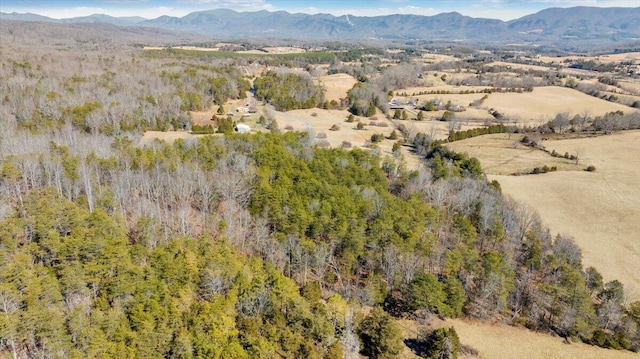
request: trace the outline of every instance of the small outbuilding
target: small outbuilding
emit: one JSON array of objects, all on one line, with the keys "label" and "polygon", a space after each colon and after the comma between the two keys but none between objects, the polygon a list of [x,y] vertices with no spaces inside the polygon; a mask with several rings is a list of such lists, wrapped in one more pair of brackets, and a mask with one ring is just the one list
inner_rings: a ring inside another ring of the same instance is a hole
[{"label": "small outbuilding", "polygon": [[249,133],[251,129],[250,128],[248,125],[244,124],[238,124],[234,127],[234,131],[240,133]]}]

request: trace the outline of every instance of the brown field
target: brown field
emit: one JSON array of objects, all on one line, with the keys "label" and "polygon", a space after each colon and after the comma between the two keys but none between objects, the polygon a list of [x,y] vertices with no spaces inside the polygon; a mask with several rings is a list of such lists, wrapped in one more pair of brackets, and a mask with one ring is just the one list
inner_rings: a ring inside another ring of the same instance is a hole
[{"label": "brown field", "polygon": [[[630,300],[640,300],[640,214],[640,131],[631,131],[601,137],[547,141],[543,142],[547,149],[554,149],[559,153],[579,151],[583,167],[589,164],[596,166],[596,172],[576,171],[561,171],[539,175],[519,176],[489,175],[489,179],[499,181],[505,194],[536,209],[554,234],[559,233],[571,235],[583,251],[583,263],[587,266],[593,266],[601,272],[606,281],[618,279],[625,285],[627,295]],[[483,165],[492,161],[492,155],[478,153],[478,157]],[[484,151],[489,154],[493,151]]]},{"label": "brown field", "polygon": [[[341,147],[344,141],[351,143],[352,148],[357,148],[375,150],[383,157],[392,155],[392,147],[395,141],[386,139],[372,147],[370,141],[372,134],[382,134],[386,137],[395,129],[392,122],[385,119],[384,115],[379,115],[372,118],[356,117],[356,121],[362,121],[365,125],[365,130],[356,130],[357,122],[350,123],[344,122],[350,113],[345,110],[306,109],[283,112],[275,112],[275,118],[281,131],[310,131],[316,138],[316,144],[323,142],[332,147]],[[417,168],[420,160],[414,155],[410,153],[409,148],[405,146],[401,150],[407,168]],[[377,124],[386,123],[387,127],[369,125],[373,121]],[[339,130],[335,131],[329,130],[334,124],[339,126]],[[323,133],[327,138],[321,138]]]},{"label": "brown field", "polygon": [[447,61],[457,61],[457,60],[454,56],[450,55],[438,54],[423,54],[422,57],[422,61],[426,63],[435,63]]},{"label": "brown field", "polygon": [[493,108],[509,117],[518,118],[521,122],[536,125],[541,121],[546,122],[559,113],[568,112],[570,116],[586,112],[593,116],[602,115],[608,112],[620,110],[626,113],[630,111],[629,107],[593,97],[569,88],[550,86],[534,88],[533,92],[517,93],[492,93],[482,106],[486,108]]},{"label": "brown field", "polygon": [[[205,51],[219,51],[218,47],[209,48],[193,46],[174,46],[171,48],[178,49],[186,50]],[[167,48],[165,47],[149,46],[145,46],[144,48],[143,46],[143,50],[163,50]]]},{"label": "brown field", "polygon": [[[478,351],[478,356],[460,355],[459,358],[500,359],[506,358],[513,359],[571,359],[575,358],[588,359],[624,359],[638,358],[638,354],[628,351],[622,351],[606,349],[577,342],[565,343],[562,338],[542,333],[535,332],[519,327],[515,327],[499,323],[495,324],[491,323],[458,319],[450,319],[444,320],[434,319],[429,328],[454,327],[462,344],[470,347]],[[418,333],[416,322],[411,320],[399,320],[398,323],[405,338],[411,339],[416,337]],[[418,358],[408,347],[400,357],[409,359]]]},{"label": "brown field", "polygon": [[502,66],[514,69],[530,70],[537,71],[548,71],[551,69],[548,67],[535,65],[531,65],[515,63],[496,61],[497,62],[493,62],[486,65],[487,67],[496,66]]},{"label": "brown field", "polygon": [[622,80],[620,81],[619,82],[619,87],[636,95],[640,95],[640,81],[636,81]]},{"label": "brown field", "polygon": [[342,73],[337,74],[322,76],[317,79],[319,83],[323,85],[326,90],[325,95],[325,99],[329,101],[334,100],[338,101],[343,98],[347,98],[347,91],[349,91],[357,81],[353,76]]},{"label": "brown field", "polygon": [[[582,171],[586,165],[576,165],[574,161],[562,158],[553,157],[543,151],[522,145],[517,142],[524,136],[519,134],[492,134],[490,135],[480,136],[447,144],[447,146],[457,152],[466,153],[473,157],[480,159],[483,169],[487,174],[494,175],[509,175],[515,173],[522,173],[527,171],[531,171],[534,167],[541,167],[545,165],[550,167],[555,166],[561,171]],[[572,154],[575,149],[570,149],[568,153]],[[519,144],[514,149],[514,143]]]},{"label": "brown field", "polygon": [[446,321],[442,326],[453,326],[460,337],[463,344],[468,345],[480,352],[478,358],[491,359],[507,358],[514,359],[535,359],[539,358],[552,359],[569,359],[573,358],[590,359],[609,359],[638,358],[638,354],[627,351],[619,351],[601,348],[580,343],[565,344],[561,338],[542,333],[533,332],[526,329],[499,324],[493,324],[456,319]]},{"label": "brown field", "polygon": [[[356,122],[350,123],[344,122],[350,113],[345,110],[336,110],[307,109],[303,110],[296,110],[285,112],[276,112],[275,117],[281,130],[287,130],[288,127],[296,131],[305,131],[312,130],[316,136],[320,133],[325,133],[331,146],[340,147],[343,141],[350,141],[354,147],[362,147],[370,138],[372,134],[377,133],[390,134],[393,129],[391,122],[387,120],[382,116],[378,116],[377,122],[383,122],[387,124],[387,127],[369,126],[370,119],[362,117],[356,117],[356,119],[362,121],[365,125],[365,130],[356,130]],[[336,131],[329,130],[334,124],[339,126],[340,129]]]},{"label": "brown field", "polygon": [[640,52],[629,52],[631,53],[609,54],[597,56],[573,56],[555,57],[551,57],[545,56],[537,58],[538,61],[549,63],[555,62],[556,63],[562,63],[566,60],[570,60],[573,61],[581,59],[585,61],[594,60],[604,63],[616,62],[617,63],[625,61],[633,61],[636,63],[640,63]]}]

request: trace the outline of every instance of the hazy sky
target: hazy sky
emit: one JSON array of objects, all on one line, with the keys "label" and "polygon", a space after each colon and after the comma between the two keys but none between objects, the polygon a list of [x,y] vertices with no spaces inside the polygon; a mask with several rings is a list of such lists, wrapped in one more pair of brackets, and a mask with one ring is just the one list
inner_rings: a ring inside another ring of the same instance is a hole
[{"label": "hazy sky", "polygon": [[5,12],[33,13],[59,19],[100,13],[115,16],[139,16],[150,19],[165,15],[181,17],[191,12],[219,8],[224,8],[239,11],[255,11],[262,10],[275,11],[282,10],[290,12],[312,13],[328,13],[336,15],[347,14],[365,16],[371,16],[393,14],[408,14],[433,15],[444,12],[456,11],[464,15],[507,20],[513,19],[551,7],[591,6],[604,7],[640,7],[640,0],[467,0],[345,0],[176,0],[86,0],[82,1],[68,0],[0,0],[0,11]]}]

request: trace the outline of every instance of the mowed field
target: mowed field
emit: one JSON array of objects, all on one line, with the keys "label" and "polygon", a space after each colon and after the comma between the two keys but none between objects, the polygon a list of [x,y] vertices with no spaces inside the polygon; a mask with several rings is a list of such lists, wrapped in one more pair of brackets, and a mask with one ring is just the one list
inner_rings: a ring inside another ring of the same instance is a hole
[{"label": "mowed field", "polygon": [[518,93],[492,93],[481,106],[485,108],[492,108],[509,117],[518,119],[523,124],[539,125],[553,119],[556,114],[566,112],[571,116],[586,113],[592,116],[602,115],[609,112],[621,110],[626,113],[630,111],[629,107],[593,97],[572,89],[563,87],[548,86],[546,87],[536,87],[532,92]]},{"label": "mowed field", "polygon": [[[542,142],[548,150],[554,149],[559,153],[580,153],[580,166],[595,165],[596,172],[576,171],[561,171],[535,175],[519,176],[498,175],[502,170],[494,165],[501,161],[508,161],[508,157],[501,157],[502,149],[495,150],[491,145],[491,138],[484,144],[470,141],[470,147],[482,147],[470,152],[479,159],[489,175],[489,180],[498,180],[504,193],[518,201],[529,205],[539,212],[544,223],[549,226],[553,234],[562,233],[572,236],[583,251],[583,262],[585,266],[593,266],[601,272],[606,282],[618,278],[625,286],[629,300],[640,300],[640,131],[628,131],[600,137],[546,141]],[[510,160],[526,162],[525,155],[513,152]],[[454,144],[456,149],[464,149],[466,140]]]}]

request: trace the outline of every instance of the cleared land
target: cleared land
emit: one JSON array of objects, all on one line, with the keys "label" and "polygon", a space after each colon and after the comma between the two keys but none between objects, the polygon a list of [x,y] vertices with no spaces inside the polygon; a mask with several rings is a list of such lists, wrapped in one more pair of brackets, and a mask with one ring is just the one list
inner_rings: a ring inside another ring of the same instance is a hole
[{"label": "cleared land", "polygon": [[[450,143],[447,146],[457,152],[466,153],[480,160],[485,173],[493,175],[509,175],[515,173],[522,173],[531,171],[535,167],[542,167],[546,165],[549,167],[556,166],[559,171],[581,171],[585,168],[587,164],[580,164],[576,165],[575,162],[564,158],[554,157],[540,150],[536,149],[520,144],[523,135],[519,134],[492,134],[490,135],[480,136]],[[566,149],[570,154],[574,154],[576,149]]]},{"label": "cleared land", "polygon": [[457,319],[445,321],[442,326],[453,326],[461,338],[462,343],[470,346],[480,352],[477,358],[494,359],[504,358],[517,359],[535,359],[539,358],[552,359],[571,359],[575,358],[590,359],[609,359],[638,358],[638,354],[627,351],[618,351],[596,347],[581,343],[574,343],[568,344],[564,343],[562,338],[556,337],[546,334],[533,332],[526,329],[499,324],[494,324],[466,321]]},{"label": "cleared land", "polygon": [[550,68],[548,67],[543,66],[513,63],[498,61],[490,63],[486,65],[489,67],[494,66],[501,66],[512,69],[519,69],[526,70],[541,71],[545,72],[550,70]]},{"label": "cleared land", "polygon": [[543,56],[536,59],[536,60],[547,63],[562,63],[567,60],[572,61],[581,60],[585,61],[594,60],[605,63],[613,62],[617,63],[625,61],[631,61],[636,63],[640,62],[640,52],[627,52],[629,53],[609,54],[597,56],[571,56],[557,57]]},{"label": "cleared land", "polygon": [[[576,243],[583,249],[584,264],[598,269],[607,281],[618,278],[625,286],[628,297],[632,300],[640,300],[640,212],[640,130],[593,138],[570,139],[544,142],[547,149],[554,149],[559,153],[579,151],[582,165],[592,164],[597,168],[596,172],[576,171],[562,171],[537,175],[517,176],[489,175],[489,179],[499,181],[505,194],[536,209],[553,233],[562,233],[574,236]],[[481,162],[491,160],[491,156],[485,157],[481,152],[478,156]]]},{"label": "cleared land", "polygon": [[[565,343],[562,338],[521,328],[498,323],[497,324],[477,321],[458,319],[450,319],[444,320],[434,319],[429,328],[454,327],[461,340],[461,344],[468,346],[478,351],[478,356],[460,355],[459,358],[500,359],[506,358],[513,359],[572,359],[576,358],[587,359],[625,359],[638,358],[638,354],[627,351],[621,351],[596,347],[579,342]],[[413,339],[417,337],[418,333],[416,322],[411,320],[399,320],[398,324],[402,330],[403,336],[408,339]],[[420,358],[407,347],[401,356],[404,358]]]},{"label": "cleared land", "polygon": [[343,98],[347,98],[347,93],[354,85],[357,81],[353,76],[342,73],[337,74],[322,76],[317,79],[319,84],[323,85],[326,90],[325,95],[325,99],[329,101],[334,100],[338,101]]},{"label": "cleared land", "polygon": [[570,116],[587,112],[593,116],[620,110],[626,113],[630,111],[629,107],[593,97],[569,88],[551,86],[534,88],[533,92],[517,93],[493,93],[485,101],[482,106],[488,109],[493,108],[506,116],[519,119],[522,124],[527,123],[537,125],[541,121],[546,122],[559,113],[568,112]]}]

